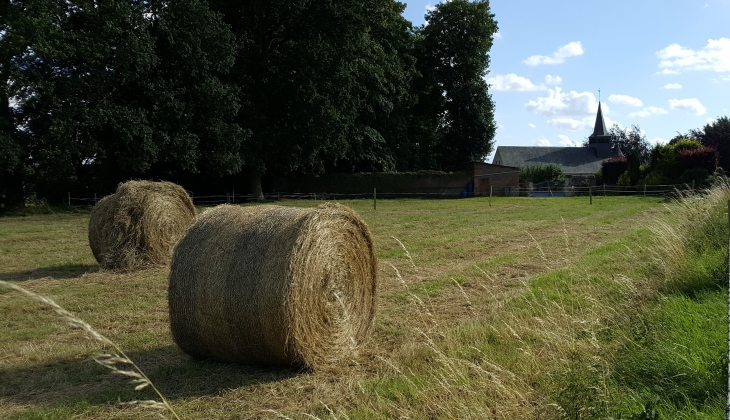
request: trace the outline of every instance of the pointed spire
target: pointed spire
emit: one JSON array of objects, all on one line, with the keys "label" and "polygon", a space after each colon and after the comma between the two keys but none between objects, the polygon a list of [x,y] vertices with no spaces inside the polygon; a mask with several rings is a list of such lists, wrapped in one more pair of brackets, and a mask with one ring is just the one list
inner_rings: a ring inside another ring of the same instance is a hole
[{"label": "pointed spire", "polygon": [[607,130],[601,107],[601,103],[599,103],[593,134],[589,138],[589,143],[600,142],[607,142],[610,140],[610,136]]}]

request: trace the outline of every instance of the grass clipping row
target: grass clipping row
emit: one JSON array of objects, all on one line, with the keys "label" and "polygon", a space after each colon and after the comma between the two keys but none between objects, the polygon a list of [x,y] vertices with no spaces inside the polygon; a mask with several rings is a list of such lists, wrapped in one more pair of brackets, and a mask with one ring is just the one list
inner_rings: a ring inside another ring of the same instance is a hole
[{"label": "grass clipping row", "polygon": [[156,265],[165,265],[169,263],[175,243],[181,238],[194,219],[196,213],[192,201],[186,191],[178,185],[169,182],[129,181],[119,185],[115,193],[105,197],[96,204],[92,211],[89,224],[89,243],[94,256],[101,266],[107,269],[126,271],[136,270]]},{"label": "grass clipping row", "polygon": [[353,210],[338,204],[325,204],[309,209],[266,205],[247,207],[222,205],[201,214],[175,249],[171,267],[169,287],[169,305],[171,328],[174,339],[181,349],[193,357],[245,364],[299,366],[316,369],[337,365],[354,355],[369,333],[375,312],[377,284],[377,262],[372,237],[366,224]]}]

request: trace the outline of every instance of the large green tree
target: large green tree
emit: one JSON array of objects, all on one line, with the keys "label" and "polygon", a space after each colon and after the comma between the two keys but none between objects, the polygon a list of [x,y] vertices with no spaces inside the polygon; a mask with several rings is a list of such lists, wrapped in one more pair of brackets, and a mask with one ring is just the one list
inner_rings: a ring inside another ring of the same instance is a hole
[{"label": "large green tree", "polygon": [[454,0],[436,5],[426,16],[426,25],[422,28],[418,67],[424,79],[421,96],[421,113],[427,117],[431,114],[437,118],[437,138],[432,146],[441,169],[461,169],[466,161],[482,161],[492,151],[496,126],[494,119],[494,105],[485,80],[489,65],[489,54],[498,27],[490,8],[488,0]]},{"label": "large green tree", "polygon": [[152,177],[169,178],[202,170],[215,174],[236,172],[242,167],[240,145],[244,133],[233,121],[239,109],[235,89],[218,80],[233,64],[234,38],[219,16],[211,11],[202,0],[182,0],[172,3],[157,1],[111,0],[99,3],[92,0],[35,0],[22,3],[24,17],[16,29],[25,36],[28,47],[25,53],[14,57],[12,78],[20,102],[18,123],[22,125],[35,175],[34,181],[39,195],[53,199],[64,193],[84,188],[108,191],[119,181],[132,177]]},{"label": "large green tree", "polygon": [[611,143],[618,146],[624,156],[628,157],[634,155],[639,158],[639,164],[648,164],[651,159],[651,149],[645,135],[637,123],[628,128],[622,128],[615,123],[608,131],[611,138]]},{"label": "large green tree", "polygon": [[148,93],[148,102],[152,105],[150,117],[155,143],[163,149],[147,175],[176,179],[182,173],[215,176],[236,174],[242,170],[243,162],[241,151],[242,142],[249,135],[235,121],[240,108],[236,87],[221,80],[233,66],[236,47],[235,38],[227,25],[223,23],[221,15],[210,10],[206,2],[199,0],[178,0],[172,3],[156,0],[149,2],[152,22],[151,33],[155,43],[155,52],[158,63],[151,72],[151,89]]},{"label": "large green tree", "polygon": [[243,152],[247,168],[254,179],[265,173],[320,173],[325,170],[386,170],[394,168],[395,164],[388,140],[397,129],[390,118],[394,111],[407,107],[409,81],[412,64],[402,50],[409,42],[409,24],[399,15],[404,5],[390,0],[361,1],[259,0],[242,2],[231,0],[210,0],[211,8],[221,12],[237,37],[238,49],[235,66],[228,79],[239,87],[242,107],[238,120],[241,126],[251,131],[251,137],[244,143]]},{"label": "large green tree", "polygon": [[723,116],[705,125],[699,134],[702,144],[706,146],[715,147],[719,153],[719,166],[723,168],[726,172],[730,172],[730,118]]},{"label": "large green tree", "polygon": [[24,201],[24,181],[28,168],[25,164],[24,158],[25,154],[15,123],[10,101],[10,90],[8,84],[13,57],[23,51],[21,41],[14,31],[14,21],[21,11],[9,0],[1,0],[0,5],[0,82],[0,133],[0,209],[22,205]]},{"label": "large green tree", "polygon": [[415,75],[414,36],[412,25],[401,15],[406,5],[392,0],[375,0],[368,3],[366,12],[361,16],[366,20],[365,32],[359,41],[362,57],[358,62],[358,95],[363,99],[358,103],[357,116],[347,135],[348,145],[344,156],[335,162],[336,166],[327,168],[328,171],[362,172],[379,171],[390,171],[407,168],[410,153],[408,143],[408,118],[416,99],[411,87]]},{"label": "large green tree", "polygon": [[145,109],[143,93],[149,89],[148,74],[157,62],[142,5],[120,0],[114,0],[98,3],[91,0],[62,1],[58,0],[33,0],[22,2],[24,16],[14,29],[23,36],[27,46],[26,53],[15,56],[12,76],[15,92],[20,98],[18,123],[23,126],[29,155],[35,172],[33,181],[40,196],[58,200],[68,191],[78,190],[80,185],[90,185],[94,178],[94,170],[102,164],[113,168],[107,173],[125,175],[147,170],[158,150],[152,139],[152,132]]}]

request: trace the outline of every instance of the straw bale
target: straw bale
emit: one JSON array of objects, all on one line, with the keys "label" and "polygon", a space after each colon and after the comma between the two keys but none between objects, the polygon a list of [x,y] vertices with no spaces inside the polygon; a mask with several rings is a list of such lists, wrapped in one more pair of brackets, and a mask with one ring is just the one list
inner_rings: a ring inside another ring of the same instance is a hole
[{"label": "straw bale", "polygon": [[181,186],[168,182],[129,181],[119,185],[115,193],[105,197],[96,204],[92,211],[89,223],[89,243],[94,257],[104,268],[125,271],[140,269],[156,265],[165,265],[169,263],[175,243],[180,239],[195,217],[195,208],[187,192]]},{"label": "straw bale", "polygon": [[377,277],[377,261],[372,237],[366,224],[354,211],[342,205],[329,203],[310,209],[266,205],[243,207],[222,205],[200,214],[175,248],[169,280],[169,305],[171,328],[174,339],[181,349],[193,357],[245,364],[299,366],[315,369],[336,365],[355,355],[369,334],[376,307]]}]

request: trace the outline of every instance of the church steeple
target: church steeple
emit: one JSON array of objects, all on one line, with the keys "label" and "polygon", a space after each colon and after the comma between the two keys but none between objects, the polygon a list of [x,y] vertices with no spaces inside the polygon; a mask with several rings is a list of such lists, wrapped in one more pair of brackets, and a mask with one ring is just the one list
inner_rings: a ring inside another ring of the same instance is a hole
[{"label": "church steeple", "polygon": [[610,136],[607,130],[604,118],[602,113],[600,100],[599,103],[593,134],[589,138],[589,144],[600,143],[610,143]]}]

